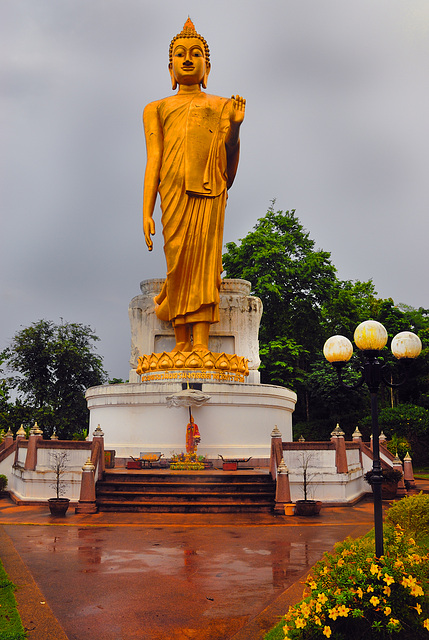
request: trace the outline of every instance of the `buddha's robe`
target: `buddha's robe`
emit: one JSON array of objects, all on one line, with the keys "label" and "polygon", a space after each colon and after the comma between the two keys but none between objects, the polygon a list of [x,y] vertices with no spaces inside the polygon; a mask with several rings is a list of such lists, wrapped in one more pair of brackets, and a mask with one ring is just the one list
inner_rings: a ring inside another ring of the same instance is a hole
[{"label": "buddha's robe", "polygon": [[161,319],[172,322],[174,326],[201,321],[213,323],[219,321],[219,292],[222,268],[222,242],[227,190],[232,183],[238,163],[238,147],[233,163],[229,162],[231,176],[227,176],[227,157],[225,141],[229,128],[229,99],[201,93],[197,95],[179,94],[148,104],[144,112],[145,136],[155,135],[162,146],[162,158],[158,191],[161,199],[162,221],[167,269],[167,276],[162,291],[155,299],[157,316]]}]

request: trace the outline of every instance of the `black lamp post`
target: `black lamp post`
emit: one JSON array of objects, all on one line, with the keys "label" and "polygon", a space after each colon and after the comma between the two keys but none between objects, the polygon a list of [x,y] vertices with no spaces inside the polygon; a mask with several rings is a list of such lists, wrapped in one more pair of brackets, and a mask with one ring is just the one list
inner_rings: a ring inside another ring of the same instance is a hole
[{"label": "black lamp post", "polygon": [[[384,554],[383,545],[382,497],[381,491],[382,477],[382,469],[380,460],[379,441],[378,406],[378,392],[379,386],[382,381],[389,386],[394,387],[400,386],[405,380],[405,376],[401,383],[395,384],[388,381],[383,374],[386,366],[379,359],[380,352],[387,343],[388,336],[385,327],[379,322],[369,320],[360,324],[355,330],[354,339],[356,346],[363,351],[365,357],[360,380],[354,385],[347,385],[342,379],[342,370],[353,354],[353,347],[350,341],[342,336],[333,336],[326,341],[323,351],[326,358],[336,369],[339,381],[342,387],[349,389],[355,389],[366,383],[371,395],[371,407],[373,446],[373,463],[371,483],[373,491],[374,511],[375,545],[376,556],[380,557]],[[410,332],[401,332],[392,339],[391,349],[393,354],[405,368],[404,372],[406,376],[406,366],[420,354],[422,346],[418,336]]]}]

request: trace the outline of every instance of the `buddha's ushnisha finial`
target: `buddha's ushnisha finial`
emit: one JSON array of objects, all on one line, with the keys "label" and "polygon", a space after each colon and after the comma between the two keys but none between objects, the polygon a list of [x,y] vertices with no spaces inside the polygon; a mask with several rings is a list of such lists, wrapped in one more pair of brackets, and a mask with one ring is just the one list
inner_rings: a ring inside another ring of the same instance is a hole
[{"label": "buddha's ushnisha finial", "polygon": [[207,42],[202,35],[198,34],[192,21],[189,16],[185,23],[181,32],[176,35],[172,40],[170,44],[169,53],[169,65],[172,65],[172,56],[175,40],[182,38],[195,38],[199,39],[202,43],[204,47],[206,65],[210,67],[210,52],[209,47]]}]

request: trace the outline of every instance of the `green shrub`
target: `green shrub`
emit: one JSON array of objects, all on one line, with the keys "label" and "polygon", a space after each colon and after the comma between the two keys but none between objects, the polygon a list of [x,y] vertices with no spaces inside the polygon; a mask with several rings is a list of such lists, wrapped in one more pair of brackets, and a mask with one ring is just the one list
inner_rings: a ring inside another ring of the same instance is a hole
[{"label": "green shrub", "polygon": [[385,527],[385,555],[377,560],[374,553],[374,539],[369,535],[354,541],[349,539],[337,545],[333,554],[325,554],[323,559],[315,565],[312,576],[306,581],[306,590],[302,601],[290,608],[284,619],[284,638],[299,640],[321,639],[330,638],[337,640],[359,640],[370,638],[386,639],[396,637],[406,640],[428,639],[429,623],[429,556],[427,548],[422,549],[398,527]]},{"label": "green shrub", "polygon": [[412,457],[413,455],[413,451],[409,441],[403,436],[398,436],[397,434],[393,433],[390,440],[385,443],[388,450],[393,455],[398,455],[402,461],[407,453]]},{"label": "green shrub", "polygon": [[2,474],[0,474],[0,492],[5,490],[6,487],[8,483],[8,480],[6,476]]},{"label": "green shrub", "polygon": [[386,514],[385,520],[393,526],[398,525],[402,528],[407,535],[412,537],[418,541],[429,538],[429,495],[424,495],[422,492],[417,495],[405,497],[389,508]]}]

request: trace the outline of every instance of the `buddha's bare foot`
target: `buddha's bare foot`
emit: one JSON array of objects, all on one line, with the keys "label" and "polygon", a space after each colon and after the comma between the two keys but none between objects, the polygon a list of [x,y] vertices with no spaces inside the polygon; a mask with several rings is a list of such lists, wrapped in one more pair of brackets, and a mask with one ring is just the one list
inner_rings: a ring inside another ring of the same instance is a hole
[{"label": "buddha's bare foot", "polygon": [[208,347],[206,345],[196,343],[198,344],[194,344],[192,348],[192,351],[196,351],[200,353],[202,352],[204,353],[208,353],[209,351]]},{"label": "buddha's bare foot", "polygon": [[180,352],[178,351],[185,352],[190,352],[193,350],[190,342],[178,342],[173,349],[172,352]]}]

